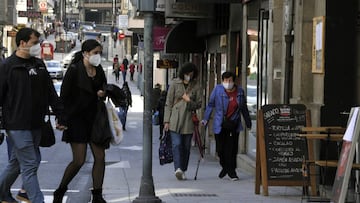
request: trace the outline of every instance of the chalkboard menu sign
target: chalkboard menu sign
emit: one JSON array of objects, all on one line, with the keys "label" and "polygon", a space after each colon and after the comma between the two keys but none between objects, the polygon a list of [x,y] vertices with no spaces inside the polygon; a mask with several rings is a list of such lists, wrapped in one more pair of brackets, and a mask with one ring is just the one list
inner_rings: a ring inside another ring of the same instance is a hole
[{"label": "chalkboard menu sign", "polygon": [[304,157],[307,159],[307,147],[305,139],[296,135],[300,132],[301,128],[306,126],[306,109],[304,105],[266,105],[262,107],[264,118],[264,133],[267,162],[267,172],[269,180],[275,179],[290,180],[303,180],[302,171],[302,164]]},{"label": "chalkboard menu sign", "polygon": [[265,105],[258,111],[257,122],[257,131],[256,172],[255,193],[260,194],[260,184],[263,184],[263,192],[266,197],[268,194],[268,186],[304,186],[304,180],[302,168],[304,159],[308,160],[308,151],[305,138],[298,136],[299,133],[302,128],[310,125],[310,113],[303,104],[272,104],[270,105]]}]

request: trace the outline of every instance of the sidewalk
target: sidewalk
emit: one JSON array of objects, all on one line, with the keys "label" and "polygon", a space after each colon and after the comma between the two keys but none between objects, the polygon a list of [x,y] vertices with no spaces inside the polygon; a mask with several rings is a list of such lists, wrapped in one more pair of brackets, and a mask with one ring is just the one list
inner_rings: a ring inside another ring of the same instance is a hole
[{"label": "sidewalk", "polygon": [[[302,202],[302,187],[269,187],[269,196],[257,195],[254,193],[255,187],[255,176],[241,169],[236,169],[240,179],[239,181],[232,181],[227,177],[220,179],[218,177],[220,167],[217,159],[209,155],[205,155],[205,157],[200,163],[197,180],[193,180],[198,162],[199,154],[197,147],[192,147],[190,158],[189,168],[186,173],[187,181],[179,181],[175,178],[173,164],[169,164],[161,166],[158,159],[158,149],[159,143],[158,136],[159,126],[153,126],[152,173],[155,191],[155,195],[164,202],[171,203],[235,203],[243,202],[258,203],[264,202],[269,203],[297,203]],[[131,81],[127,80],[133,96],[133,105],[128,114],[128,124],[130,128],[124,134],[125,136],[123,142],[118,146],[111,146],[107,153],[106,161],[107,163],[105,174],[103,191],[105,200],[110,203],[131,203],[139,194],[143,167],[142,163],[142,123],[138,120],[142,120],[143,98],[136,86],[136,81]],[[109,76],[107,82],[115,84],[113,77]],[[135,122],[141,123],[141,126],[133,126]],[[122,80],[120,80],[119,86],[122,86]]]}]

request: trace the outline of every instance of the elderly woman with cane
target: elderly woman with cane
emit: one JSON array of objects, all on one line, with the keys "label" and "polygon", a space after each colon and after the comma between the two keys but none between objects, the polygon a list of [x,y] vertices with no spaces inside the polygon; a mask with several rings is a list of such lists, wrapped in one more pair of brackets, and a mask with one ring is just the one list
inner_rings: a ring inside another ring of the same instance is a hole
[{"label": "elderly woman with cane", "polygon": [[187,171],[190,153],[191,141],[194,130],[194,124],[192,121],[192,113],[201,107],[201,88],[196,79],[198,74],[197,67],[192,63],[185,63],[181,68],[179,74],[179,78],[176,78],[170,86],[168,92],[165,106],[164,121],[164,131],[170,131],[171,136],[175,175],[178,180],[186,180],[185,172]]}]

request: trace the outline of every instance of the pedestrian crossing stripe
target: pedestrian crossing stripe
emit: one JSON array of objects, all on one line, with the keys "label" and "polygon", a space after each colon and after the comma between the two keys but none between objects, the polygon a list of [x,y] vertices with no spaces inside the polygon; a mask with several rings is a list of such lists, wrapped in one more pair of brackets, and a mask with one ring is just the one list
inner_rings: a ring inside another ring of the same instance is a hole
[{"label": "pedestrian crossing stripe", "polygon": [[[53,196],[51,195],[45,195],[44,198],[44,202],[47,203],[52,203],[53,201]],[[62,203],[66,203],[67,199],[67,196],[64,196],[63,199]],[[22,203],[26,203],[28,202],[22,201],[20,202]]]}]

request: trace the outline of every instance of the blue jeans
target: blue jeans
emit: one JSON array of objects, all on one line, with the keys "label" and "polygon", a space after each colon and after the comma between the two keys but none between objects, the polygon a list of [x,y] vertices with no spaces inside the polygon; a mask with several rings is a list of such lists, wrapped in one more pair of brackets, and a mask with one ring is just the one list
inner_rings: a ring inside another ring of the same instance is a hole
[{"label": "blue jeans", "polygon": [[8,198],[2,195],[9,194],[11,187],[21,172],[24,189],[26,190],[29,198],[32,202],[36,203],[40,203],[44,202],[44,197],[40,189],[37,175],[37,171],[41,160],[41,157],[39,148],[39,144],[41,136],[41,130],[10,130],[7,131],[9,144],[12,146],[10,157],[8,164],[0,176],[0,189],[1,199]]},{"label": "blue jeans", "polygon": [[127,72],[126,71],[122,71],[123,82],[127,81],[126,80],[126,76]]},{"label": "blue jeans", "polygon": [[128,107],[119,107],[119,109],[118,116],[120,120],[123,127],[125,127],[126,122],[127,118]]},{"label": "blue jeans", "polygon": [[175,132],[171,131],[170,132],[170,133],[172,141],[172,148],[174,164],[174,168],[175,170],[179,168],[183,171],[187,171],[189,160],[191,144],[192,134],[179,134]]}]

